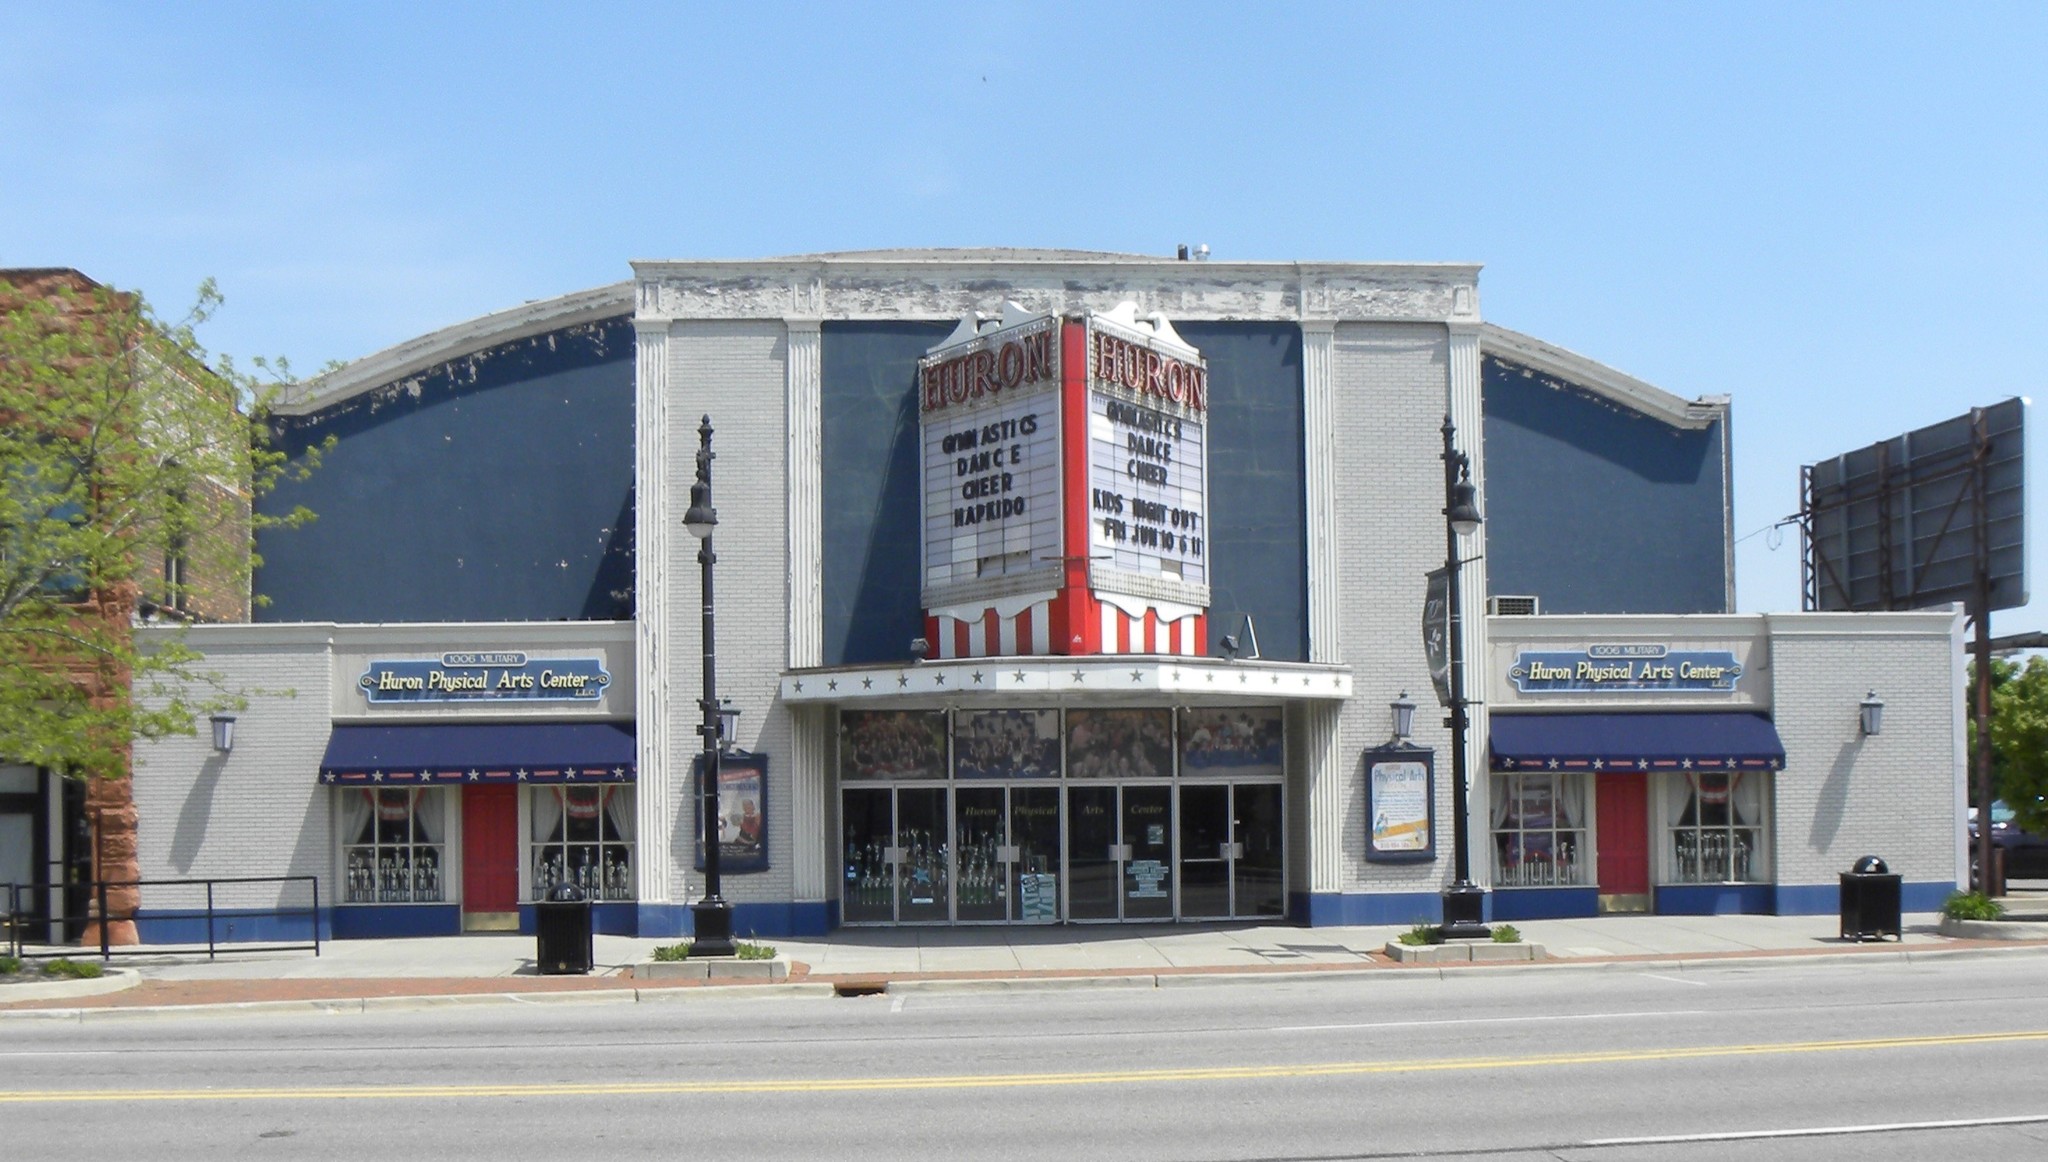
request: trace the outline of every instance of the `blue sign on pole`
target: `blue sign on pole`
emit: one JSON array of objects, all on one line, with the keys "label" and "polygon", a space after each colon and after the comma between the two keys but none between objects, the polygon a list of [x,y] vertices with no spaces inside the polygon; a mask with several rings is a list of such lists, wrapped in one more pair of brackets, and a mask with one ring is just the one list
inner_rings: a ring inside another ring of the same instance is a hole
[{"label": "blue sign on pole", "polygon": [[357,683],[370,704],[435,703],[486,701],[542,702],[598,700],[612,679],[598,658],[531,659],[523,652],[465,652],[444,654],[437,660],[418,659],[373,661]]}]

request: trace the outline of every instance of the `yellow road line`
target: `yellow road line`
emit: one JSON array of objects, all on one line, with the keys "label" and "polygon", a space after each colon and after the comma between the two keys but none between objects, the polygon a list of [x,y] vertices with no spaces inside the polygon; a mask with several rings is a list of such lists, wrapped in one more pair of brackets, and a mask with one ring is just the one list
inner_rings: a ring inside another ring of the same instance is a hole
[{"label": "yellow road line", "polygon": [[1595,1065],[1799,1053],[1822,1053],[2048,1041],[2048,1029],[1973,1034],[1584,1052],[1508,1057],[1054,1073],[717,1081],[674,1081],[437,1085],[418,1083],[290,1088],[144,1089],[0,1091],[0,1104],[106,1102],[192,1102],[355,1099],[518,1098],[668,1095],[718,1095],[898,1091],[1264,1080]]}]

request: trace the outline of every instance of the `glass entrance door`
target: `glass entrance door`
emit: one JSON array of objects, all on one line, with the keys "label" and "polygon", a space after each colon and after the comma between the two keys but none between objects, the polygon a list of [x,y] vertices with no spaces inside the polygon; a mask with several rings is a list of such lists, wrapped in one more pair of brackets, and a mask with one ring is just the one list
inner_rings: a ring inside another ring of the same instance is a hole
[{"label": "glass entrance door", "polygon": [[1011,920],[1029,923],[1051,923],[1060,918],[1060,790],[1056,787],[1015,787],[1010,790],[1010,853],[1013,861],[1007,866],[1014,885]]},{"label": "glass entrance door", "polygon": [[846,789],[842,794],[842,833],[844,844],[844,880],[842,888],[842,920],[847,923],[884,922],[895,920],[895,876],[897,861],[894,840],[894,792],[886,788]]},{"label": "glass entrance door", "polygon": [[1277,784],[1240,784],[1232,787],[1233,855],[1233,915],[1240,917],[1278,917],[1285,913],[1282,787]]},{"label": "glass entrance door", "polygon": [[1230,787],[1224,784],[1190,784],[1180,788],[1180,870],[1181,916],[1185,918],[1226,918],[1232,916],[1233,850]]},{"label": "glass entrance door", "polygon": [[1123,919],[1170,919],[1174,918],[1172,790],[1171,785],[1128,785],[1121,787],[1123,806]]},{"label": "glass entrance door", "polygon": [[1008,787],[959,787],[955,792],[954,826],[957,848],[956,882],[957,907],[956,918],[961,921],[1002,921],[1010,918],[1010,880],[1006,865],[1013,860],[1006,834]]},{"label": "glass entrance door", "polygon": [[897,920],[904,922],[932,922],[950,919],[951,874],[945,788],[906,787],[897,789]]},{"label": "glass entrance door", "polygon": [[1067,850],[1069,918],[1076,920],[1115,920],[1121,916],[1119,904],[1122,864],[1118,787],[1090,785],[1068,787],[1068,846]]},{"label": "glass entrance door", "polygon": [[1180,790],[1180,917],[1184,919],[1270,917],[1285,914],[1281,787],[1277,784],[1217,784],[1184,784]]}]

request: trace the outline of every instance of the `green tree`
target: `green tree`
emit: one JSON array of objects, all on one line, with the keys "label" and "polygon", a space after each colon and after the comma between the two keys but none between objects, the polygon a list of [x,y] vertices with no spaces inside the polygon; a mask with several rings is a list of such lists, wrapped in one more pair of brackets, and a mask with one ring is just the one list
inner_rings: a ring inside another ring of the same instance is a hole
[{"label": "green tree", "polygon": [[2003,659],[1992,659],[1992,706],[1991,727],[1995,794],[2015,811],[2018,826],[2029,831],[2048,834],[2048,658],[2035,654],[2022,665]]},{"label": "green tree", "polygon": [[87,778],[124,776],[133,739],[193,733],[198,716],[242,701],[201,668],[202,658],[174,634],[140,643],[133,629],[138,615],[171,620],[246,618],[254,531],[311,519],[303,509],[280,517],[256,514],[251,502],[286,474],[310,471],[317,456],[291,464],[269,444],[266,409],[290,379],[287,365],[257,360],[249,372],[205,351],[193,332],[222,302],[209,280],[190,312],[174,323],[158,318],[140,295],[104,288],[74,271],[0,271],[0,757]]}]

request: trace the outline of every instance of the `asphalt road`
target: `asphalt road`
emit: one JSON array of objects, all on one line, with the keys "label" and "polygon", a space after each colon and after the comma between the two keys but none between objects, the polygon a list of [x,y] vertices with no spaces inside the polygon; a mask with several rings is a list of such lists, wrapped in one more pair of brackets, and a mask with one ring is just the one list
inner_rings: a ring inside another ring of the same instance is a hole
[{"label": "asphalt road", "polygon": [[709,998],[641,1005],[563,1003],[327,1016],[190,1016],[100,1024],[0,1021],[0,1137],[13,1157],[69,1157],[88,1151],[146,1158],[586,1158],[591,1157],[985,1159],[1340,1159],[1415,1156],[1590,1159],[2035,1158],[2048,1149],[2048,957],[2023,956],[1920,964],[1780,965],[1677,974],[1652,971],[1378,974],[1362,979],[828,999]]}]

